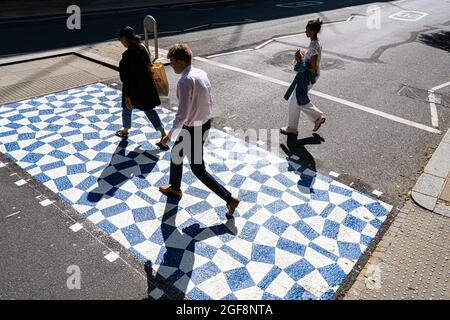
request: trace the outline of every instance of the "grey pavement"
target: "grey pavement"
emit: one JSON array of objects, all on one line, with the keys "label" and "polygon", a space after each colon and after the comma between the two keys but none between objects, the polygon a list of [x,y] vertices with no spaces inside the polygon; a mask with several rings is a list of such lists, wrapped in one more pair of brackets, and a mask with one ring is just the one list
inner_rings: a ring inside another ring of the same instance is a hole
[{"label": "grey pavement", "polygon": [[[0,243],[2,249],[0,253],[0,285],[0,300],[20,299],[33,300],[61,299],[65,300],[92,299],[96,300],[113,299],[127,299],[139,300],[147,298],[149,288],[145,271],[137,262],[120,258],[110,262],[105,258],[109,253],[119,251],[106,239],[102,239],[101,235],[86,221],[80,221],[76,215],[72,215],[71,209],[63,206],[48,192],[17,168],[15,164],[4,158],[0,162],[0,179],[2,183],[0,187]],[[74,231],[69,228],[80,222],[84,225],[82,229]],[[80,275],[78,286],[76,280],[70,276]],[[15,183],[22,180],[27,182],[21,186]],[[43,201],[52,202],[49,206]],[[120,252],[123,257],[125,252]]]}]

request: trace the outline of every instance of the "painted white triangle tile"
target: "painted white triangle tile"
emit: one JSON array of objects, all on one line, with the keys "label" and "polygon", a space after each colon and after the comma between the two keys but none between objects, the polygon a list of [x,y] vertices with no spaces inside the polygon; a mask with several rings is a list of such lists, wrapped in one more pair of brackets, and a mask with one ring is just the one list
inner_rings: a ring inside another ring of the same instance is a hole
[{"label": "painted white triangle tile", "polygon": [[307,247],[304,256],[304,258],[316,268],[319,268],[324,267],[330,265],[334,263],[334,261],[325,256],[321,254],[315,250],[309,247]]},{"label": "painted white triangle tile", "polygon": [[275,248],[275,265],[282,269],[284,269],[299,261],[302,257],[296,254],[277,248]]},{"label": "painted white triangle tile", "polygon": [[157,220],[149,220],[147,221],[137,222],[136,224],[139,229],[144,236],[144,237],[148,239],[149,238],[161,227],[161,221]]},{"label": "painted white triangle tile", "polygon": [[348,242],[358,244],[360,243],[360,233],[354,230],[343,225],[340,225],[337,240],[345,242]]},{"label": "painted white triangle tile", "polygon": [[127,249],[129,249],[131,246],[124,234],[123,234],[121,230],[118,230],[112,234],[111,233],[111,237],[115,239],[117,241],[123,246]]},{"label": "painted white triangle tile", "polygon": [[227,242],[227,245],[248,259],[251,259],[252,251],[252,243],[246,240],[238,238],[235,238],[230,241]]},{"label": "painted white triangle tile", "polygon": [[247,288],[233,292],[233,293],[236,297],[239,300],[261,300],[264,293],[264,291],[260,289],[260,288],[256,286],[252,286],[252,287]]},{"label": "painted white triangle tile", "polygon": [[157,258],[159,254],[161,247],[161,246],[147,240],[133,246],[133,248],[141,254],[150,261],[152,262],[156,261]]},{"label": "painted white triangle tile", "polygon": [[125,211],[125,212],[117,214],[106,219],[109,221],[113,224],[120,229],[124,228],[132,224],[134,224],[134,219],[133,215],[131,211]]},{"label": "painted white triangle tile", "polygon": [[198,285],[198,288],[204,292],[213,299],[217,300],[221,299],[225,297],[227,293],[231,293],[232,292],[228,285],[228,283],[226,279],[223,274],[224,273],[220,273],[206,280]]},{"label": "painted white triangle tile", "polygon": [[266,292],[282,298],[288,293],[290,289],[295,283],[295,281],[291,278],[283,271],[282,272],[278,274],[276,278],[272,281],[268,287],[267,286]]},{"label": "painted white triangle tile", "polygon": [[216,265],[220,266],[220,270],[223,272],[243,267],[244,265],[240,262],[235,259],[231,256],[223,251],[219,250],[214,256],[212,260]]},{"label": "painted white triangle tile", "polygon": [[280,211],[276,214],[276,217],[282,220],[291,225],[294,224],[300,220],[299,216],[298,215],[291,206],[287,208]]},{"label": "painted white triangle tile", "polygon": [[279,239],[279,236],[264,227],[261,227],[258,232],[254,240],[254,243],[274,247],[277,243]]},{"label": "painted white triangle tile", "polygon": [[265,277],[273,267],[273,265],[271,264],[261,262],[251,261],[247,264],[247,266],[246,267],[255,284],[259,284]]},{"label": "painted white triangle tile", "polygon": [[282,237],[288,240],[307,246],[310,242],[311,241],[295,228],[293,226],[289,226],[284,232],[282,235]]},{"label": "painted white triangle tile", "polygon": [[322,234],[325,222],[325,220],[323,217],[319,216],[311,216],[313,217],[308,217],[303,219],[303,221],[307,224],[319,234]]}]

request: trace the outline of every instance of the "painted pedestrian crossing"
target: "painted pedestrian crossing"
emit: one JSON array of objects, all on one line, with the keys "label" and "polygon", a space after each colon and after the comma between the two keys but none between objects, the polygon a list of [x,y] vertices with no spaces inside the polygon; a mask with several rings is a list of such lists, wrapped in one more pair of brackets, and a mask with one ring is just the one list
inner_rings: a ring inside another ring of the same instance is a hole
[{"label": "painted pedestrian crossing", "polygon": [[[2,106],[0,110],[0,150],[106,233],[120,243],[192,299],[331,299],[384,222],[391,206],[293,162],[275,156],[227,133],[212,128],[205,149],[205,160],[208,170],[234,194],[242,200],[232,221],[225,218],[226,207],[224,202],[199,182],[186,164],[182,183],[183,197],[178,204],[168,199],[158,191],[158,187],[168,183],[170,153],[159,150],[155,144],[160,138],[141,111],[133,112],[133,127],[128,140],[121,140],[113,135],[121,126],[121,92],[99,83]],[[174,118],[174,113],[164,108],[156,108],[166,129]]]}]

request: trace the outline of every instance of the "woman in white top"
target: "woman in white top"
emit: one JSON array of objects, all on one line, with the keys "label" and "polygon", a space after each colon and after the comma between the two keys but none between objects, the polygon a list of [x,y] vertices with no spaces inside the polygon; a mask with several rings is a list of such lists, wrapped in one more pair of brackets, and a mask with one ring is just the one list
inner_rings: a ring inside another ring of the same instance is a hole
[{"label": "woman in white top", "polygon": [[[280,129],[280,132],[284,134],[298,134],[298,125],[301,110],[311,122],[314,122],[314,126],[313,131],[317,131],[325,121],[325,118],[322,111],[315,106],[310,102],[304,105],[299,105],[295,92],[290,96],[289,103],[288,126]],[[310,20],[306,27],[306,36],[311,39],[310,44],[305,54],[299,48],[295,54],[295,60],[300,62],[303,58],[310,66],[306,69],[313,73],[317,74],[314,83],[317,81],[320,76],[320,65],[322,48],[318,38],[318,34],[320,31],[322,23],[319,18],[315,20]],[[314,84],[309,84],[308,91],[312,86]]]}]

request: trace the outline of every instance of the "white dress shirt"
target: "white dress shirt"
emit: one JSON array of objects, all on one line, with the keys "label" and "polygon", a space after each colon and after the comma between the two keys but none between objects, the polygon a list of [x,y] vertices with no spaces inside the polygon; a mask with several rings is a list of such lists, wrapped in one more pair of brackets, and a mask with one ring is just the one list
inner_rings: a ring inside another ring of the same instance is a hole
[{"label": "white dress shirt", "polygon": [[182,73],[177,85],[177,96],[179,103],[178,109],[174,120],[172,128],[169,133],[169,137],[177,135],[183,126],[200,126],[207,122],[211,118],[212,114],[211,84],[205,71],[189,65]]}]

